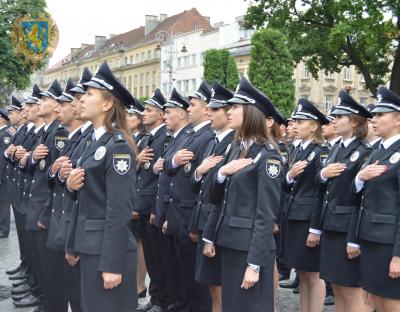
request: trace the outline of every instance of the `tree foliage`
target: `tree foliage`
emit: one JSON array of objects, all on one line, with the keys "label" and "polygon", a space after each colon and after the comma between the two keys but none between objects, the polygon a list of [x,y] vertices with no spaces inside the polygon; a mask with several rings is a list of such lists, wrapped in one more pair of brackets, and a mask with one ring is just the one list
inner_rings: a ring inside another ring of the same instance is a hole
[{"label": "tree foliage", "polygon": [[270,28],[260,30],[254,34],[251,40],[252,46],[250,54],[251,58],[248,75],[251,81],[255,86],[265,93],[284,115],[289,116],[294,108],[295,94],[295,89],[294,82],[292,78],[294,67],[293,61],[287,45],[287,38],[279,31]]},{"label": "tree foliage", "polygon": [[234,58],[230,54],[228,50],[224,49],[211,49],[206,51],[204,59],[204,73],[203,75],[204,79],[210,82],[216,80],[224,86],[229,89],[234,90],[239,82],[239,76],[236,64]]},{"label": "tree foliage", "polygon": [[295,62],[305,60],[312,75],[317,78],[320,70],[327,72],[339,72],[343,66],[355,65],[358,71],[364,76],[367,89],[369,89],[375,97],[378,85],[390,80],[390,88],[400,94],[400,2],[396,0],[303,0],[299,1],[291,0],[253,0],[247,11],[245,19],[247,27],[262,28],[268,26],[279,30],[287,35],[289,47]]}]

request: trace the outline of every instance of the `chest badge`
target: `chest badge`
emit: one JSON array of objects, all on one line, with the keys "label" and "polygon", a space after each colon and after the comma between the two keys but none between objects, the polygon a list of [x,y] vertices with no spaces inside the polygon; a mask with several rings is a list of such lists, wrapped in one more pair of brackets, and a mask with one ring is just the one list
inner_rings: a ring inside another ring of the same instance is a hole
[{"label": "chest badge", "polygon": [[3,138],[3,140],[4,144],[8,145],[10,142],[10,137],[7,137],[7,136]]},{"label": "chest badge", "polygon": [[191,171],[192,166],[190,162],[188,163],[184,166],[184,172],[187,174],[189,174]]},{"label": "chest badge", "polygon": [[313,150],[309,155],[307,159],[307,160],[311,162],[314,158],[315,157],[315,153]]},{"label": "chest badge", "polygon": [[354,151],[356,152],[353,152],[350,158],[351,163],[352,162],[355,162],[359,157],[360,153],[358,151]]},{"label": "chest badge", "polygon": [[99,146],[101,147],[97,148],[96,153],[95,151],[94,159],[97,161],[101,160],[105,155],[106,153],[106,147],[104,146]]},{"label": "chest badge", "polygon": [[42,171],[45,169],[46,163],[45,159],[41,159],[39,163],[39,169]]},{"label": "chest badge", "polygon": [[146,162],[143,166],[145,170],[148,170],[150,167],[150,162]]},{"label": "chest badge", "polygon": [[393,164],[397,163],[400,159],[400,153],[398,152],[394,153],[390,158],[389,161],[392,165]]}]

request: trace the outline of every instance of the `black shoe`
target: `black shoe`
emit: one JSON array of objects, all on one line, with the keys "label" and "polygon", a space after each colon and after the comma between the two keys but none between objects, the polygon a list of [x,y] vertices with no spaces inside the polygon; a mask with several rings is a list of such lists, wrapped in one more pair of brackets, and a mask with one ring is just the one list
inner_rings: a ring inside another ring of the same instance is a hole
[{"label": "black shoe", "polygon": [[13,275],[19,272],[20,272],[21,268],[20,264],[17,268],[10,270],[6,271],[5,273],[8,275]]},{"label": "black shoe", "polygon": [[17,307],[22,307],[20,308],[27,307],[33,307],[38,306],[41,302],[42,301],[38,298],[32,295],[29,295],[29,296],[19,301],[13,302],[13,304]]},{"label": "black shoe", "polygon": [[22,294],[12,295],[12,299],[15,301],[20,301],[25,298],[29,296],[30,294],[31,296],[31,292],[28,291],[28,292]]},{"label": "black shoe", "polygon": [[9,280],[22,280],[27,278],[28,276],[25,271],[20,271],[20,272],[14,275],[9,276]]},{"label": "black shoe", "polygon": [[326,296],[324,303],[325,307],[326,306],[334,305],[334,297],[331,295],[327,295],[329,296]]},{"label": "black shoe", "polygon": [[290,275],[284,274],[279,273],[279,281],[288,280],[290,279]]},{"label": "black shoe", "polygon": [[15,288],[20,286],[28,282],[27,281],[25,278],[24,280],[20,280],[13,283],[12,282],[12,287]]},{"label": "black shoe", "polygon": [[146,298],[147,294],[147,288],[144,289],[144,290],[139,293],[138,293],[137,297],[138,295],[138,298]]},{"label": "black shoe", "polygon": [[0,238],[7,238],[9,234],[4,232],[0,232]]},{"label": "black shoe", "polygon": [[293,289],[293,293],[295,294],[299,294],[299,287],[297,287]]},{"label": "black shoe", "polygon": [[30,286],[28,284],[24,284],[20,286],[12,289],[11,292],[12,295],[15,295],[24,293],[30,290]]},{"label": "black shoe", "polygon": [[157,305],[155,305],[149,310],[147,311],[150,312],[164,312],[164,308],[163,310],[160,306]]},{"label": "black shoe", "polygon": [[279,283],[279,286],[282,288],[294,289],[298,287],[299,285],[299,281],[296,279],[292,280],[288,279],[290,280],[283,281]]},{"label": "black shoe", "polygon": [[138,312],[146,312],[150,310],[153,306],[149,301],[148,303],[144,304],[138,306],[136,310]]}]

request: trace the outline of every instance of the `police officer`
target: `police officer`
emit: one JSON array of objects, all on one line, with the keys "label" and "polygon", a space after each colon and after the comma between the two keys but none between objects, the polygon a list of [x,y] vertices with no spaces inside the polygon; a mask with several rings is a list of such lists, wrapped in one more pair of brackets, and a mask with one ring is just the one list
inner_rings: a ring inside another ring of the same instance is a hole
[{"label": "police officer", "polygon": [[170,208],[171,197],[170,190],[172,176],[167,174],[164,170],[164,166],[165,160],[175,153],[179,147],[185,142],[192,132],[192,127],[189,122],[187,110],[189,106],[188,100],[184,97],[174,88],[171,93],[170,97],[164,106],[165,110],[165,121],[167,129],[173,133],[172,139],[167,148],[162,155],[153,166],[153,171],[159,175],[158,189],[157,191],[155,211],[155,224],[162,229],[164,234],[163,241],[163,249],[164,259],[163,265],[167,275],[167,284],[169,301],[168,310],[175,311],[182,311],[185,301],[186,295],[184,285],[185,281],[182,277],[181,270],[180,261],[177,257],[177,242],[172,234],[168,230],[168,224],[166,218]]},{"label": "police officer", "polygon": [[37,270],[41,279],[39,283],[43,293],[45,309],[49,310],[56,305],[57,289],[53,284],[52,275],[56,270],[56,262],[54,253],[46,247],[47,235],[48,219],[46,214],[48,205],[51,205],[52,191],[53,185],[48,184],[47,179],[48,173],[48,169],[58,157],[64,146],[67,140],[68,132],[57,122],[57,111],[58,103],[56,99],[62,94],[62,90],[57,80],[54,80],[47,90],[41,93],[42,97],[38,102],[39,107],[37,115],[43,119],[44,123],[44,131],[41,136],[36,145],[32,148],[33,152],[29,155],[26,161],[26,169],[33,177],[30,187],[28,196],[29,200],[29,205],[26,218],[26,228],[32,232],[35,242],[35,246],[40,259],[37,263],[38,267]]},{"label": "police officer", "polygon": [[87,311],[113,311],[124,312],[135,310],[137,305],[136,290],[136,246],[134,238],[129,229],[129,223],[134,206],[136,184],[135,163],[135,144],[127,130],[125,116],[125,110],[133,101],[133,97],[114,75],[105,61],[89,82],[85,83],[88,89],[82,99],[83,103],[82,116],[93,122],[94,127],[93,140],[78,161],[77,168],[72,170],[67,180],[67,186],[77,199],[76,207],[73,211],[70,234],[67,241],[67,247],[73,251],[73,255],[67,254],[68,261],[76,261],[78,255],[81,269],[81,290],[82,310]]},{"label": "police officer", "polygon": [[274,311],[273,282],[273,276],[275,256],[275,243],[273,237],[273,225],[276,221],[277,208],[280,203],[281,181],[282,170],[281,160],[276,145],[268,133],[266,125],[266,118],[271,118],[276,113],[269,98],[249,83],[246,79],[242,77],[236,92],[230,102],[232,106],[228,113],[231,128],[237,130],[237,141],[230,157],[218,171],[213,180],[211,197],[213,202],[217,203],[222,200],[221,210],[218,216],[213,241],[220,248],[222,257],[221,271],[222,283],[222,311]]},{"label": "police officer", "polygon": [[305,311],[322,311],[325,295],[325,283],[319,279],[319,260],[320,256],[319,249],[320,231],[319,226],[322,195],[319,184],[315,182],[315,177],[318,171],[322,168],[324,161],[328,155],[328,149],[324,143],[321,126],[329,123],[325,116],[318,110],[312,102],[302,98],[299,102],[293,119],[297,121],[294,128],[298,138],[302,140],[300,147],[293,156],[285,180],[284,187],[289,196],[288,203],[286,235],[284,241],[284,248],[283,255],[285,263],[298,270],[300,283],[301,309]]},{"label": "police officer", "polygon": [[[210,214],[216,213],[217,208],[210,201],[210,193],[211,181],[217,171],[222,163],[223,159],[229,156],[229,153],[232,149],[232,142],[234,138],[235,131],[229,127],[228,117],[227,113],[231,106],[227,101],[231,99],[233,95],[232,92],[225,88],[216,81],[214,81],[211,90],[211,98],[210,102],[207,106],[211,125],[216,132],[216,136],[214,140],[210,142],[205,151],[202,162],[191,177],[192,187],[198,195],[196,207],[193,210],[190,222],[189,229],[193,235],[198,235],[199,239],[196,251],[196,264],[195,277],[197,282],[209,286],[210,294],[212,298],[212,311],[221,311],[222,307],[221,290],[221,259],[219,251],[215,252],[215,257],[209,258],[203,255],[204,246],[206,241],[213,243],[207,237],[213,238],[214,227],[210,225],[208,233],[204,229]],[[215,248],[213,244],[209,248]]]},{"label": "police officer", "polygon": [[[375,135],[375,132],[373,127],[372,118],[369,118],[368,121],[368,134],[366,138],[366,139],[372,147],[374,150],[379,148],[380,146],[380,144],[381,138]],[[369,112],[373,112],[372,111],[375,107],[375,105],[373,104],[368,104],[366,108]]]},{"label": "police officer", "polygon": [[150,133],[141,139],[141,143],[142,149],[137,158],[138,169],[137,170],[137,203],[135,206],[135,212],[138,213],[141,221],[139,229],[139,233],[142,243],[145,260],[147,269],[150,279],[149,291],[150,299],[149,303],[139,307],[137,311],[148,311],[155,312],[162,311],[168,308],[168,291],[166,283],[166,269],[163,265],[162,256],[162,234],[160,228],[155,226],[155,200],[157,192],[158,175],[153,172],[152,168],[155,163],[163,154],[170,139],[170,135],[167,130],[164,121],[164,107],[166,100],[159,89],[156,89],[151,98],[144,102],[143,123]]},{"label": "police officer", "polygon": [[[170,190],[171,198],[171,203],[167,216],[168,228],[168,232],[175,236],[178,247],[178,252],[177,257],[180,259],[185,287],[186,298],[184,300],[184,311],[210,311],[211,307],[211,299],[207,287],[196,282],[195,275],[196,244],[198,240],[198,234],[190,235],[189,229],[189,225],[192,212],[196,205],[196,195],[191,188],[190,183],[190,179],[194,171],[201,162],[206,148],[210,141],[214,140],[215,133],[211,127],[207,112],[207,105],[211,97],[211,91],[207,82],[203,81],[196,92],[189,97],[190,101],[190,105],[187,110],[191,124],[193,129],[187,139],[183,144],[177,146],[173,154],[166,158],[164,165],[166,173],[172,175]],[[166,106],[171,105],[167,102]]]},{"label": "police officer", "polygon": [[398,199],[400,195],[399,185],[400,143],[400,96],[384,87],[379,87],[378,92],[378,103],[372,111],[375,134],[382,138],[381,147],[371,153],[356,176],[354,184],[354,191],[362,196],[359,210],[352,220],[348,238],[348,243],[359,243],[360,249],[354,248],[354,244],[348,247],[348,254],[351,259],[362,253],[360,260],[361,266],[362,288],[370,294],[377,311],[396,311],[400,309],[400,229],[398,225],[399,215],[399,204]]},{"label": "police officer", "polygon": [[[5,159],[2,156],[0,159],[0,197],[3,199],[0,205],[0,238],[8,237],[9,230],[10,216],[10,206],[6,199],[7,197],[7,190],[8,192],[6,181],[6,168],[7,164]],[[9,120],[9,115],[7,111],[3,109],[0,109],[0,149],[1,155],[4,155],[5,150],[7,149],[11,142],[12,134],[9,132],[7,124]]]},{"label": "police officer", "polygon": [[339,311],[361,311],[365,309],[361,291],[361,277],[359,263],[359,258],[349,259],[346,251],[347,241],[347,236],[351,215],[359,204],[359,198],[352,196],[350,184],[364,161],[372,150],[365,138],[368,132],[367,119],[372,117],[368,110],[359,104],[346,91],[340,91],[338,103],[332,114],[335,118],[338,133],[341,137],[341,141],[332,147],[324,167],[320,172],[320,181],[325,188],[325,192],[321,216],[321,228],[323,232],[321,238],[321,252],[320,277],[332,285],[335,297],[335,309]]}]

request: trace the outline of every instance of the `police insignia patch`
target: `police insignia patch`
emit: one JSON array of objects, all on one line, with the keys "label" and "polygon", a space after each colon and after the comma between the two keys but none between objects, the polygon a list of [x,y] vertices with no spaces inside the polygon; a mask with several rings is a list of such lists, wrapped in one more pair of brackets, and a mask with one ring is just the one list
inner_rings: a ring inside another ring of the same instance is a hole
[{"label": "police insignia patch", "polygon": [[308,161],[312,161],[313,160],[315,156],[315,152],[313,150],[309,155],[307,159]]},{"label": "police insignia patch", "polygon": [[192,166],[190,162],[188,163],[184,166],[184,170],[186,174],[187,172],[187,174],[191,172],[191,170]]},{"label": "police insignia patch", "polygon": [[266,172],[270,178],[274,179],[275,178],[279,176],[281,169],[281,162],[278,160],[272,159],[268,159],[266,162]]},{"label": "police insignia patch", "polygon": [[358,151],[354,151],[356,152],[353,152],[350,158],[351,163],[352,162],[356,161],[359,157],[360,153]]},{"label": "police insignia patch", "polygon": [[65,144],[68,139],[67,137],[56,136],[55,139],[55,146],[58,151],[62,151],[63,147],[64,149]]},{"label": "police insignia patch", "polygon": [[104,146],[100,146],[96,151],[94,155],[94,159],[97,161],[102,159],[105,156],[106,152],[106,147]]},{"label": "police insignia patch", "polygon": [[328,156],[328,154],[321,154],[320,157],[320,161],[323,166],[324,166],[327,160]]},{"label": "police insignia patch", "polygon": [[389,160],[391,164],[397,163],[400,159],[400,153],[398,152],[395,153],[391,156]]},{"label": "police insignia patch", "polygon": [[150,162],[146,162],[143,166],[145,170],[148,170],[150,166]]},{"label": "police insignia patch", "polygon": [[129,171],[131,163],[131,156],[128,154],[113,154],[113,166],[115,170],[118,174],[123,175]]},{"label": "police insignia patch", "polygon": [[11,139],[11,138],[6,136],[6,137],[3,138],[3,140],[4,144],[8,145],[10,143]]},{"label": "police insignia patch", "polygon": [[45,169],[46,163],[44,159],[41,159],[39,163],[39,169],[42,171]]},{"label": "police insignia patch", "polygon": [[286,152],[285,152],[281,154],[282,162],[284,164],[286,164],[288,159],[288,156]]}]

